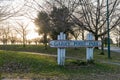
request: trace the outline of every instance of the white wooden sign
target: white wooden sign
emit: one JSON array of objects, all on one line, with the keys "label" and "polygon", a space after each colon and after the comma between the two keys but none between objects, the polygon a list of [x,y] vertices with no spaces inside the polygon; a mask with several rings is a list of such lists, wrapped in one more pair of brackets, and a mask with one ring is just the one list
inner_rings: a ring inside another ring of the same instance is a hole
[{"label": "white wooden sign", "polygon": [[69,47],[67,48],[72,47],[100,47],[101,46],[101,42],[100,41],[88,40],[81,41],[73,40],[54,40],[50,41],[49,45],[50,43],[50,47],[61,48],[66,48]]},{"label": "white wooden sign", "polygon": [[65,48],[74,47],[86,47],[87,48],[86,51],[86,60],[88,61],[93,60],[93,48],[96,47],[100,47],[101,45],[101,41],[95,41],[94,39],[94,35],[93,37],[92,33],[87,34],[87,40],[82,41],[72,40],[66,40],[66,36],[62,31],[59,36],[58,34],[58,40],[53,40],[49,42],[50,46],[50,47],[57,48],[59,49],[57,50],[58,58],[57,59],[58,65],[64,65],[65,59]]}]

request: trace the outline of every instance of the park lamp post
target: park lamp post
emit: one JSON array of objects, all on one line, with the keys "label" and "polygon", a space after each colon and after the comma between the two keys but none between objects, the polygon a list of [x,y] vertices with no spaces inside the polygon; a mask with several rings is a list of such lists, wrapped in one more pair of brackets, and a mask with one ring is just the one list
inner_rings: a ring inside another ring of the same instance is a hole
[{"label": "park lamp post", "polygon": [[110,59],[111,58],[110,51],[110,36],[109,23],[109,4],[108,0],[107,0],[107,4],[106,2],[107,8],[107,19],[106,17],[107,23],[107,27],[108,33],[107,31],[108,40],[107,38],[108,47],[107,45],[108,49],[108,58]]}]

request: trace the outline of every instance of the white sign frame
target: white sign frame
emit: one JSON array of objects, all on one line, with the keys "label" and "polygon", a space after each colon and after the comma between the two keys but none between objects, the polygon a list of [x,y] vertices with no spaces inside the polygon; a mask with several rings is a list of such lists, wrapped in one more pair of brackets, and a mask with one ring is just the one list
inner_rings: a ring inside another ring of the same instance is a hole
[{"label": "white sign frame", "polygon": [[56,42],[60,42],[64,41],[62,42],[67,41],[73,42],[71,41],[75,42],[73,41],[78,42],[79,42],[81,41],[71,40],[66,40],[66,33],[65,35],[62,31],[59,36],[58,34],[58,40],[52,40],[49,42],[50,46],[50,47],[57,48],[57,52],[58,58],[57,59],[58,65],[62,65],[60,66],[64,65],[65,61],[65,52],[66,52],[65,48],[74,47],[86,47],[86,60],[89,61],[93,60],[93,51],[94,47],[100,47],[101,45],[101,41],[95,41],[94,38],[93,34],[92,33],[88,33],[87,36],[86,40],[82,41],[80,42],[94,42],[98,43],[98,45],[96,46],[90,46],[86,45],[89,43],[85,43],[87,44],[83,46],[78,45],[80,46],[55,46],[52,44]]},{"label": "white sign frame", "polygon": [[68,48],[81,47],[100,47],[101,45],[101,41],[87,40],[83,40],[85,41],[81,40],[77,41],[79,40],[53,40],[51,41],[50,41],[49,45],[50,43],[50,47],[57,48]]}]

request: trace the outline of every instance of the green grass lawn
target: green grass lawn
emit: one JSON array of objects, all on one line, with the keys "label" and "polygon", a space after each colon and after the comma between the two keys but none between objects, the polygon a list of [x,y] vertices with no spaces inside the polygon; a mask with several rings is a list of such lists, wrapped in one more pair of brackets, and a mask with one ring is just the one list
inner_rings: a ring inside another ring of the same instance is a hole
[{"label": "green grass lawn", "polygon": [[[21,51],[30,52],[34,52],[48,54],[57,55],[57,49],[55,48],[50,48],[49,45],[47,50],[45,50],[43,45],[26,45],[26,47],[24,47],[21,45],[8,45],[6,46],[0,45],[0,49],[2,50],[11,51]],[[66,51],[66,56],[69,57],[73,57],[81,59],[85,59],[86,57],[86,49],[84,48],[80,48],[76,49],[72,48],[67,48]],[[107,51],[105,51],[105,55],[98,55],[102,52],[99,50],[95,50],[94,48],[94,59],[97,60],[104,60],[102,61],[107,60],[112,61],[119,62],[120,60],[120,54],[113,52],[111,52],[112,59],[110,60],[108,58]]]},{"label": "green grass lawn", "polygon": [[[18,46],[12,45],[14,46],[6,46],[6,50],[2,51],[0,51],[0,72],[1,78],[7,78],[5,77],[12,78],[10,77],[17,78],[18,76],[21,78],[27,78],[31,79],[38,78],[43,79],[63,80],[87,80],[85,79],[94,80],[115,80],[119,80],[120,78],[119,73],[120,75],[120,66],[107,64],[100,63],[99,60],[104,61],[120,62],[120,55],[117,53],[113,53],[112,51],[112,58],[111,60],[107,59],[107,55],[105,52],[105,55],[99,55],[100,51],[101,50],[95,50],[94,53],[95,64],[88,64],[84,61],[72,59],[66,59],[65,66],[58,66],[56,61],[56,57],[45,56],[30,54],[28,54],[24,52],[8,51],[9,50],[26,51],[39,52],[47,54],[56,54],[56,52],[57,50],[53,48],[48,48],[48,50],[44,50],[43,46],[36,46],[30,45],[32,46],[26,46],[24,49],[22,46]],[[85,50],[84,48],[80,48],[76,50],[74,49],[67,49],[67,51],[66,56],[73,57],[86,60],[85,59]]]},{"label": "green grass lawn", "polygon": [[[76,65],[76,61],[71,59],[67,59],[66,62],[65,66],[58,66],[56,62],[56,58],[52,57],[36,55],[32,54],[28,54],[19,52],[7,51],[0,51],[0,70],[1,74],[3,77],[7,77],[11,75],[15,77],[18,75],[21,75],[23,77],[31,77],[31,78],[44,76],[45,77],[56,77],[54,76],[61,77],[61,75],[64,79],[67,78],[71,78],[75,79],[77,75],[77,79],[80,75],[86,75],[97,74],[95,75],[104,74],[102,73],[107,74],[118,74],[120,71],[120,70],[119,66],[110,65],[106,64],[99,63],[91,64],[88,65],[83,63],[83,61],[79,61],[78,60],[79,64],[77,63]],[[36,75],[36,76],[33,75],[37,74]]]}]

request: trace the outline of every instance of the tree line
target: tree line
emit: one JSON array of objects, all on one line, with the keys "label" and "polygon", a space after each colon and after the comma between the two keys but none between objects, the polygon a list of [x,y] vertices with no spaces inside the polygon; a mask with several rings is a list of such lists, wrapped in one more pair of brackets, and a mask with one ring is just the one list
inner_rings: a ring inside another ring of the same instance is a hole
[{"label": "tree line", "polygon": [[[70,0],[55,0],[53,1],[46,1],[46,4],[51,8],[48,10],[44,9],[38,13],[36,20],[35,18],[35,23],[38,27],[38,31],[39,33],[44,35],[43,38],[44,38],[44,42],[46,42],[47,36],[51,36],[52,39],[56,39],[58,34],[61,32],[63,32],[67,34],[69,38],[69,35],[71,35],[76,39],[78,38],[80,34],[82,35],[82,39],[84,39],[84,35],[85,31],[90,32],[94,35],[96,41],[97,40],[101,40],[102,42],[102,48],[104,48],[104,44],[107,37],[107,35],[106,35],[108,31],[106,24],[107,16],[106,18],[107,13],[106,9],[107,5],[106,4],[106,0]],[[117,35],[120,36],[118,33],[119,33],[120,18],[119,13],[120,15],[120,1],[118,0],[111,0],[113,1],[109,1],[109,12],[110,22],[109,26],[110,26],[109,30],[114,32],[115,34],[117,31]],[[120,38],[120,37],[117,37],[116,39],[117,41],[118,47],[120,42],[118,38]],[[102,52],[103,55],[104,51],[104,49]]]},{"label": "tree line", "polygon": [[[24,12],[23,14],[19,13],[19,16],[22,15],[30,19],[34,22],[37,28],[37,32],[44,37],[42,42],[43,42],[45,46],[45,48],[47,48],[48,38],[51,39],[57,39],[57,35],[61,32],[63,32],[67,34],[67,39],[85,40],[85,33],[91,32],[94,36],[96,41],[97,40],[101,40],[103,44],[102,43],[102,48],[104,48],[104,39],[105,41],[107,37],[106,33],[107,35],[108,30],[106,24],[106,16],[107,12],[106,9],[107,5],[106,4],[106,0],[45,0],[43,4],[41,4],[41,2],[34,0],[27,0],[23,6],[23,11],[21,8],[20,10],[13,13],[8,13],[11,15],[3,15],[6,17],[4,18],[1,16],[0,17],[0,18],[2,21],[7,19],[11,17],[12,16],[13,18],[13,14],[18,14],[18,12]],[[113,1],[109,1],[109,10],[110,26],[109,30],[111,31],[111,34],[115,35],[116,43],[117,41],[117,46],[120,46],[120,14],[120,1],[118,0],[111,0]],[[23,44],[24,44],[26,39],[25,37],[26,35],[24,31],[28,31],[26,30],[21,31],[20,29],[15,30],[19,33],[23,34],[21,35],[23,39]],[[18,21],[17,23],[23,30],[23,26],[25,28],[26,25],[21,25]],[[30,11],[37,12],[34,14]],[[0,16],[1,14],[2,15],[3,12],[0,12]],[[101,52],[104,53],[104,50]],[[2,7],[0,8],[4,10]],[[31,4],[33,5],[30,5]]]}]

